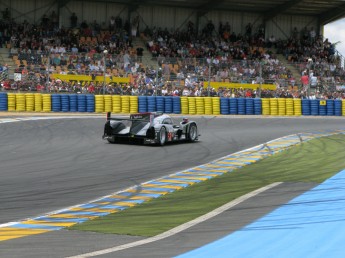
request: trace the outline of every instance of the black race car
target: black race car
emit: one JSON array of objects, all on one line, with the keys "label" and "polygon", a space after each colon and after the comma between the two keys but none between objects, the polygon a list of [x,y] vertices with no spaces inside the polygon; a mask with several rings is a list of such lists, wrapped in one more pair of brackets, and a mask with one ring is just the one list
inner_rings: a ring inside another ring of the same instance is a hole
[{"label": "black race car", "polygon": [[126,139],[140,141],[145,144],[154,144],[163,145],[168,142],[186,141],[191,142],[197,141],[199,136],[197,125],[195,121],[191,121],[187,118],[183,118],[179,124],[174,124],[173,119],[168,115],[158,112],[154,112],[131,114],[129,118],[120,118],[122,117],[115,118],[111,117],[110,111],[107,115],[107,120],[104,129],[104,134],[102,138],[106,140],[110,143],[115,143],[122,139]]}]

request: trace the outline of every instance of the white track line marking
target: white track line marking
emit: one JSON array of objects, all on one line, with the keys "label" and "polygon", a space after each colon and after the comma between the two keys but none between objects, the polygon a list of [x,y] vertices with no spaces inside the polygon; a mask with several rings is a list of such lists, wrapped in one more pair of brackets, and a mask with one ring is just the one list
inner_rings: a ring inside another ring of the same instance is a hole
[{"label": "white track line marking", "polygon": [[176,227],[156,236],[141,240],[126,244],[97,251],[83,254],[74,256],[66,257],[69,258],[82,258],[98,256],[134,247],[150,243],[156,241],[161,240],[174,235],[189,228],[207,220],[216,216],[238,204],[265,191],[282,184],[282,182],[276,182],[251,192],[240,197],[212,211],[193,220]]}]

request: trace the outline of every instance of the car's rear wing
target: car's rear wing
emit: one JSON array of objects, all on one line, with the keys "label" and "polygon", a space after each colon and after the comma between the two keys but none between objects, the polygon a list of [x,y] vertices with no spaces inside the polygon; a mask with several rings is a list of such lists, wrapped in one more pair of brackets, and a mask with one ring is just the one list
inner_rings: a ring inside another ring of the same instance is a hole
[{"label": "car's rear wing", "polygon": [[121,117],[115,118],[111,117],[111,112],[107,112],[106,119],[107,121],[111,120],[120,121],[124,121],[141,122],[145,122],[150,123],[150,126],[153,126],[153,121],[156,116],[161,115],[161,113],[155,112],[151,112],[141,113],[131,114],[129,118],[119,118]]}]

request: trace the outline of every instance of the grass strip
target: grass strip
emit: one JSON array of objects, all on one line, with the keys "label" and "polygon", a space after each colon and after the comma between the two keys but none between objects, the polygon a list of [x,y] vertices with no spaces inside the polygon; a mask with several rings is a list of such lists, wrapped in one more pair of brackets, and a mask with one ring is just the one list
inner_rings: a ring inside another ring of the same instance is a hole
[{"label": "grass strip", "polygon": [[237,170],[175,192],[162,197],[110,215],[94,219],[74,226],[68,229],[87,231],[142,236],[154,236],[211,211],[224,204],[254,190],[275,182],[309,182],[320,183],[345,168],[345,135],[334,135],[308,141],[284,151]]}]

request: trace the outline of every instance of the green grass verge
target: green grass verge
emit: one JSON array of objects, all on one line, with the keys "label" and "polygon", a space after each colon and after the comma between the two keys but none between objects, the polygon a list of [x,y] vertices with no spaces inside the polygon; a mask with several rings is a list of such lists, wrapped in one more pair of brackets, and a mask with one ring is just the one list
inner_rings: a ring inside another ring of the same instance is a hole
[{"label": "green grass verge", "polygon": [[152,236],[161,233],[204,214],[232,200],[261,187],[265,186],[274,182],[311,182],[320,183],[345,168],[345,135],[336,135],[312,140],[291,148],[287,150],[259,161],[253,164],[204,182],[192,186],[117,213],[91,220],[74,226],[69,229],[75,230],[92,231],[96,232],[144,236]]}]

